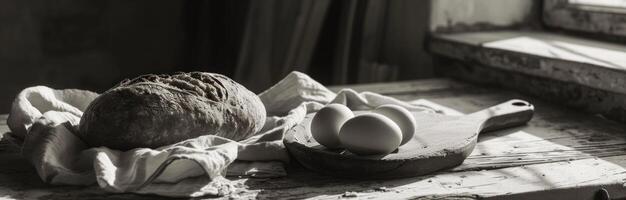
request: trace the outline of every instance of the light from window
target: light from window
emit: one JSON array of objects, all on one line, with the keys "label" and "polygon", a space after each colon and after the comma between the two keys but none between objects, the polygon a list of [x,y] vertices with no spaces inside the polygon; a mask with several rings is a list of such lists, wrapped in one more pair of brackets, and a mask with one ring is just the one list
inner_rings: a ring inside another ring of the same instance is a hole
[{"label": "light from window", "polygon": [[626,0],[569,0],[567,1],[571,4],[575,4],[589,6],[612,7],[613,8],[622,8],[626,9]]},{"label": "light from window", "polygon": [[522,36],[508,39],[489,42],[483,44],[485,47],[512,51],[552,58],[558,58],[566,60],[587,63],[610,68],[621,69],[626,69],[626,52],[622,49],[618,49],[613,46],[607,46],[606,44],[594,46],[580,42],[574,42],[556,38],[552,38],[530,37]]}]

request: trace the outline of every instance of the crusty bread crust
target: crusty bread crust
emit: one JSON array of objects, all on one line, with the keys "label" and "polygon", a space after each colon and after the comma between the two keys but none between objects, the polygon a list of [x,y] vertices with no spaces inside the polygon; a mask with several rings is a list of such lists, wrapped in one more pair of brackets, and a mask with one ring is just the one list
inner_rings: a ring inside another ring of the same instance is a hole
[{"label": "crusty bread crust", "polygon": [[260,131],[265,122],[266,112],[264,107],[258,96],[239,84],[227,77],[219,74],[199,72],[179,73],[173,75],[144,75],[131,80],[122,81],[119,85],[107,91],[98,97],[87,107],[81,119],[79,130],[81,138],[88,144],[93,147],[105,146],[113,149],[126,150],[143,147],[156,148],[204,135],[216,135],[238,141],[246,138]]}]

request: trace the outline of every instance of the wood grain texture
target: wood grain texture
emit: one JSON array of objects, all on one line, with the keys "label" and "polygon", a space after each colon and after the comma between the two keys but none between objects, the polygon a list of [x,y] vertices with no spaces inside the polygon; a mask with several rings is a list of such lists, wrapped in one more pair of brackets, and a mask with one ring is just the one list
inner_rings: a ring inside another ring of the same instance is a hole
[{"label": "wood grain texture", "polygon": [[626,83],[623,77],[626,73],[626,45],[598,41],[552,33],[525,31],[494,31],[492,32],[460,33],[456,34],[441,34],[433,36],[430,46],[430,50],[436,53],[463,60],[472,60],[498,68],[536,76],[552,78],[558,80],[571,82],[595,88],[616,92],[625,93],[626,89],[622,85]]},{"label": "wood grain texture", "polygon": [[[357,179],[385,179],[403,177],[413,177],[430,173],[460,165],[474,149],[478,135],[482,131],[494,130],[523,125],[530,120],[533,114],[533,107],[530,103],[520,100],[512,100],[499,104],[465,116],[448,116],[439,114],[419,113],[413,113],[418,126],[412,139],[407,143],[399,147],[397,151],[386,155],[360,156],[341,150],[328,150],[313,139],[311,132],[311,122],[314,114],[309,114],[301,123],[286,133],[285,145],[292,156],[308,169],[329,175]],[[361,113],[367,111],[355,111]]]},{"label": "wood grain texture", "polygon": [[433,36],[429,48],[432,52],[447,59],[437,59],[440,65],[439,72],[446,75],[476,82],[495,84],[518,90],[530,95],[534,95],[544,98],[544,100],[562,103],[591,112],[601,114],[615,120],[626,121],[626,90],[623,86],[626,82],[623,77],[626,76],[626,45],[596,41],[553,33],[520,31],[497,31],[495,32],[485,32],[450,34],[440,34]]},{"label": "wood grain texture", "polygon": [[626,36],[626,25],[624,22],[625,14],[622,7],[614,4],[620,4],[620,1],[608,1],[612,3],[605,5],[601,5],[603,1],[595,1],[595,5],[576,4],[567,0],[547,0],[543,2],[543,9],[542,18],[546,25],[555,28],[593,33],[597,36],[606,37],[607,35],[612,36],[618,36],[622,37]]},{"label": "wood grain texture", "polygon": [[[422,98],[447,108],[446,113],[470,113],[512,98],[527,99],[535,105],[535,115],[527,126],[481,134],[474,150],[462,165],[447,171],[427,176],[381,181],[358,181],[331,177],[309,171],[294,163],[288,169],[288,177],[274,179],[253,179],[230,177],[239,189],[236,193],[226,198],[245,199],[249,198],[268,199],[337,199],[355,195],[359,198],[386,199],[400,199],[404,198],[423,199],[453,198],[462,199],[523,199],[591,199],[600,188],[607,189],[613,198],[625,198],[626,162],[626,126],[603,118],[564,108],[538,100],[513,93],[440,79],[375,85],[369,85],[375,91],[385,93],[384,87],[394,92],[394,97],[411,102]],[[155,199],[155,196],[106,193],[94,187],[49,186],[42,183],[34,170],[19,154],[19,148],[2,138],[0,146],[0,194],[8,199]],[[8,130],[0,116],[0,130]],[[354,87],[366,91],[367,87]],[[410,93],[411,87],[418,93]]]}]

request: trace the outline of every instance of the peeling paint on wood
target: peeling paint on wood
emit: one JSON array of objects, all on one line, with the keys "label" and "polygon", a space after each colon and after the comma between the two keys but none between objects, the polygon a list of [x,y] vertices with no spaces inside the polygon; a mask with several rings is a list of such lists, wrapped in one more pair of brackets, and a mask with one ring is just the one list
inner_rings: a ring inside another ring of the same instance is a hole
[{"label": "peeling paint on wood", "polygon": [[[560,40],[580,44],[588,44],[592,48],[606,48],[612,50],[626,52],[626,47],[566,37],[524,32],[495,32],[491,33],[482,33],[447,35],[436,37],[431,41],[430,50],[435,53],[459,61],[443,62],[440,58],[438,65],[439,72],[474,82],[498,84],[555,102],[561,102],[589,112],[602,114],[615,120],[626,121],[626,70],[626,64],[620,62],[620,58],[615,58],[618,62],[608,61],[610,65],[571,60],[557,56],[540,56],[528,49],[516,51],[506,50],[501,47],[494,47],[484,45],[511,38],[522,37],[540,38],[547,41],[547,38],[559,38],[554,40]],[[537,49],[541,51],[546,49]]]},{"label": "peeling paint on wood", "polygon": [[602,34],[622,36],[626,36],[626,13],[621,9],[617,8],[613,9],[609,7],[601,7],[585,6],[569,4],[568,0],[545,0],[543,8],[544,8],[542,16],[544,21],[548,26],[571,30]]},{"label": "peeling paint on wood", "polygon": [[626,122],[626,94],[619,93],[596,89],[577,84],[518,73],[487,66],[480,64],[455,61],[447,61],[445,66],[441,66],[439,70],[448,76],[475,83],[494,85],[519,91],[523,93],[537,97],[550,102],[564,104],[576,109],[583,110],[592,114],[596,113],[617,121]]},{"label": "peeling paint on wood", "polygon": [[[599,89],[622,93],[626,93],[626,78],[626,64],[620,56],[611,61],[601,57],[595,59],[593,54],[579,55],[587,52],[575,52],[568,55],[576,53],[578,57],[568,58],[561,55],[550,55],[551,51],[546,54],[536,54],[535,51],[544,51],[544,46],[531,46],[524,49],[512,46],[516,43],[498,45],[491,45],[497,41],[505,41],[520,38],[528,38],[550,47],[552,42],[559,42],[599,49],[606,49],[617,56],[622,52],[626,55],[626,46],[620,45],[613,45],[601,42],[595,42],[558,35],[532,32],[482,32],[476,33],[437,35],[432,38],[429,48],[432,52],[469,62],[474,62],[493,67],[564,81],[576,83]],[[516,48],[520,50],[510,50]],[[551,47],[557,49],[560,47]]]}]

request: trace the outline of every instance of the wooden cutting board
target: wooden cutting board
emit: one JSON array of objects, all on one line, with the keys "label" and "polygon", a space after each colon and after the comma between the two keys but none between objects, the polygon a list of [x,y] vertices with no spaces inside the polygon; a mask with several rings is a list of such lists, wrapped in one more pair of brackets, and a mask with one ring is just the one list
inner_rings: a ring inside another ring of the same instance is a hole
[{"label": "wooden cutting board", "polygon": [[[427,113],[413,113],[417,123],[417,129],[412,140],[398,148],[396,152],[387,155],[377,156],[359,156],[344,150],[330,150],[317,143],[311,135],[310,130],[311,121],[315,113],[307,115],[304,121],[287,132],[284,142],[290,154],[306,168],[326,174],[342,177],[364,179],[376,179],[418,176],[453,167],[460,165],[474,149],[479,133],[522,125],[532,119],[534,107],[529,103],[522,100],[511,100],[506,102],[474,113],[462,116],[451,116]],[[357,115],[368,111],[354,111]]]}]

